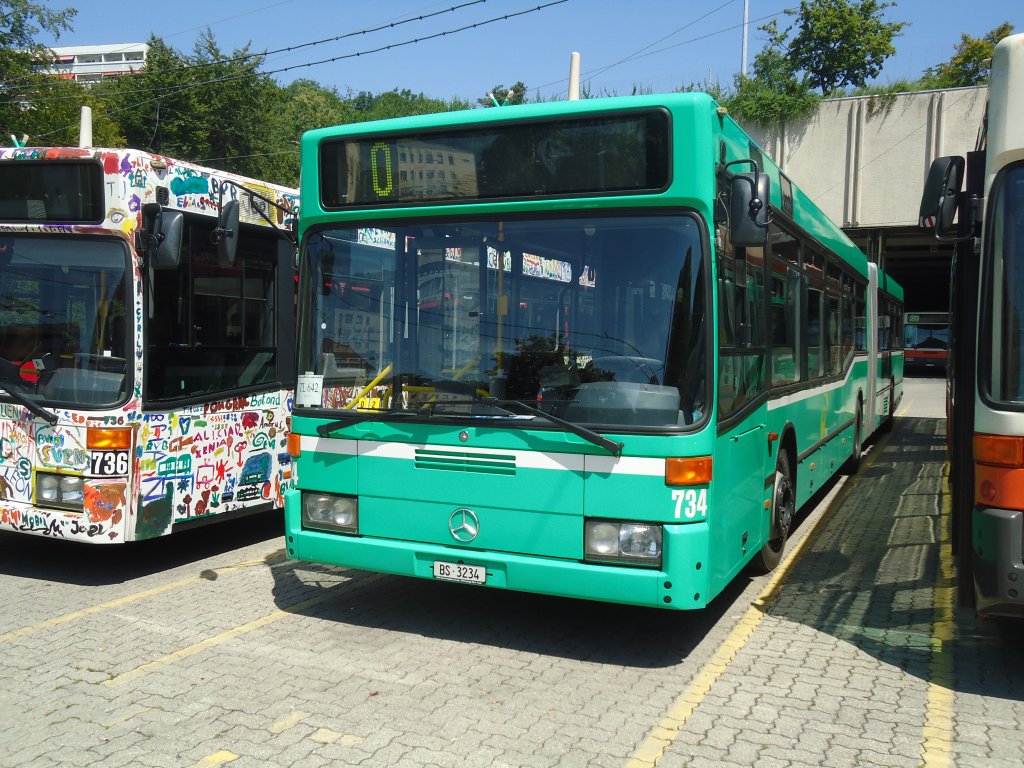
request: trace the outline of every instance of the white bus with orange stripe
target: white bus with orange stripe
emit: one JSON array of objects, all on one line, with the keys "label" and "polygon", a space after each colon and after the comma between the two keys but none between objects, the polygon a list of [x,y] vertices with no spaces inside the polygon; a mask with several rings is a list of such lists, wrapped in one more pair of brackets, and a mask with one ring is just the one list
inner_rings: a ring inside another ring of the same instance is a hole
[{"label": "white bus with orange stripe", "polygon": [[[938,238],[956,240],[951,296],[952,324],[948,398],[951,491],[953,495],[952,541],[956,562],[960,603],[974,606],[980,615],[1024,617],[1024,33],[1000,40],[993,56],[987,113],[976,151],[964,157],[943,157],[934,161],[927,180],[921,210],[922,224],[934,226]],[[955,214],[959,216],[956,235],[948,235]]]}]

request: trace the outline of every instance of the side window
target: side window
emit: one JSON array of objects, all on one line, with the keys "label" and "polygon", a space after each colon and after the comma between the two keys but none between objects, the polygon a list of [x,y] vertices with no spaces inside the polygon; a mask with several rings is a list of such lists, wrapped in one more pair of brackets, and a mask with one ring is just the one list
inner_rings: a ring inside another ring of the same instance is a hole
[{"label": "side window", "polygon": [[855,342],[855,350],[861,352],[867,350],[866,327],[866,288],[864,284],[858,281],[855,285],[854,304]]},{"label": "side window", "polygon": [[829,261],[826,273],[828,358],[827,373],[834,375],[840,373],[843,368],[842,343],[842,330],[843,320],[841,296],[841,272],[839,266]]},{"label": "side window", "polygon": [[827,350],[824,345],[823,335],[825,312],[825,284],[824,257],[820,253],[808,248],[804,250],[804,263],[806,275],[806,294],[804,323],[806,339],[806,369],[808,378],[822,377],[826,371]]},{"label": "side window", "polygon": [[719,418],[726,419],[737,412],[766,389],[765,355],[764,288],[764,250],[749,248],[729,251],[719,259],[719,367],[718,398]]},{"label": "side window", "polygon": [[855,307],[853,287],[853,278],[847,273],[843,273],[842,278],[842,363],[844,368],[853,354],[854,348],[854,319]]},{"label": "side window", "polygon": [[800,279],[800,246],[799,241],[774,225],[769,236],[772,244],[770,314],[770,339],[772,370],[772,385],[777,386],[795,383],[801,379],[798,352],[798,330]]},{"label": "side window", "polygon": [[880,296],[878,304],[878,323],[879,345],[879,351],[885,351],[890,349],[891,327],[891,316],[889,308],[889,300],[885,297]]},{"label": "side window", "polygon": [[207,218],[190,217],[179,268],[154,271],[152,301],[144,326],[146,355],[145,398],[151,402],[225,395],[243,388],[277,381],[278,268],[277,235],[272,231],[245,225],[240,228],[237,256],[232,264],[222,261],[209,236],[215,222]]}]

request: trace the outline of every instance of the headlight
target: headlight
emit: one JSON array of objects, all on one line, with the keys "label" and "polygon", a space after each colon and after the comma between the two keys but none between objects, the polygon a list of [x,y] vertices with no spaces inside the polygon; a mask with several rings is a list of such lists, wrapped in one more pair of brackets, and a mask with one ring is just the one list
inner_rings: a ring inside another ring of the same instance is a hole
[{"label": "headlight", "polygon": [[82,504],[84,497],[84,482],[82,477],[66,476],[61,478],[60,483],[60,488],[61,500],[67,503],[73,503]]},{"label": "headlight", "polygon": [[81,511],[83,507],[84,497],[84,478],[80,476],[65,475],[52,473],[37,472],[35,477],[36,501],[39,505]]},{"label": "headlight", "polygon": [[302,493],[302,522],[303,528],[350,533],[358,533],[358,501],[356,497],[327,494],[318,494]]},{"label": "headlight", "polygon": [[585,521],[585,559],[599,562],[627,564],[644,567],[660,568],[662,559],[662,526],[646,523],[610,521],[589,521]]}]

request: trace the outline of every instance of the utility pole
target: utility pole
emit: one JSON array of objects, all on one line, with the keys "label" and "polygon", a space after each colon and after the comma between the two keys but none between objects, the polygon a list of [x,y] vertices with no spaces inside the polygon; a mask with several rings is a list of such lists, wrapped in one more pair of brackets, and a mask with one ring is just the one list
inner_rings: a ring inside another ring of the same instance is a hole
[{"label": "utility pole", "polygon": [[747,56],[748,42],[749,5],[749,0],[744,0],[743,7],[742,47],[741,64],[741,75],[746,76],[747,72],[748,60]]}]

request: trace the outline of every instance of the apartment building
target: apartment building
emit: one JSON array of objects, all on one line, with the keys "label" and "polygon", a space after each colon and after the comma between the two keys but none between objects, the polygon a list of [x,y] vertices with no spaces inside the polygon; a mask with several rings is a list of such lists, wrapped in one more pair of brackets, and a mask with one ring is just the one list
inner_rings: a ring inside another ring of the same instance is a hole
[{"label": "apartment building", "polygon": [[42,67],[43,70],[64,78],[86,83],[97,82],[103,79],[119,76],[143,68],[146,61],[149,45],[144,43],[122,43],[118,44],[60,47],[52,48],[54,58],[51,65]]}]

